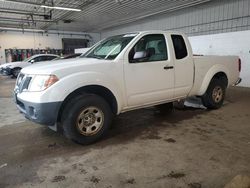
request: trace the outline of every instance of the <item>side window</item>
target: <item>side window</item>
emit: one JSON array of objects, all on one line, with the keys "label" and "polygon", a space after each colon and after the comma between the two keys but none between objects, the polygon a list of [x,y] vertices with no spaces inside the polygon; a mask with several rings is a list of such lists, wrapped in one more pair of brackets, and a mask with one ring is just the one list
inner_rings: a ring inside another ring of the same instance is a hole
[{"label": "side window", "polygon": [[186,57],[187,57],[188,54],[185,42],[182,36],[180,35],[171,35],[171,37],[172,39],[175,52],[176,59],[182,59]]},{"label": "side window", "polygon": [[146,62],[159,61],[167,60],[168,59],[167,48],[165,39],[164,35],[160,34],[150,34],[152,35],[147,35],[141,38],[131,50],[129,54],[129,62],[132,63]]},{"label": "side window", "polygon": [[55,59],[57,57],[55,56],[46,56],[46,60],[50,61],[51,60]]},{"label": "side window", "polygon": [[39,56],[37,57],[36,57],[30,61],[37,62],[41,61],[41,57]]},{"label": "side window", "polygon": [[41,56],[40,61],[47,61],[49,56]]}]

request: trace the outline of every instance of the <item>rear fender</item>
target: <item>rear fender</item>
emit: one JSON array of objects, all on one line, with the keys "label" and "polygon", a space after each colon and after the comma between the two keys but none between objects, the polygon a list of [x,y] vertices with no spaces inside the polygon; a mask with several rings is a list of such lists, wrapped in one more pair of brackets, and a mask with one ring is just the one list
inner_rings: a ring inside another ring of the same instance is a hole
[{"label": "rear fender", "polygon": [[217,73],[221,72],[225,73],[228,79],[229,71],[225,66],[217,64],[217,65],[212,66],[209,70],[205,76],[203,80],[200,88],[198,94],[198,96],[202,96],[206,91],[212,79]]}]

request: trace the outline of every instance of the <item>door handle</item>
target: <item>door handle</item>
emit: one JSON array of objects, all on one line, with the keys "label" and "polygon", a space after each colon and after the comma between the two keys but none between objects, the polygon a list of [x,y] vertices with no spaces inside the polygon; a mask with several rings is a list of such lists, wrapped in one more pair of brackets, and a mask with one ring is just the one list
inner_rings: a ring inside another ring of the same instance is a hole
[{"label": "door handle", "polygon": [[164,69],[167,70],[175,68],[172,66],[165,66]]}]

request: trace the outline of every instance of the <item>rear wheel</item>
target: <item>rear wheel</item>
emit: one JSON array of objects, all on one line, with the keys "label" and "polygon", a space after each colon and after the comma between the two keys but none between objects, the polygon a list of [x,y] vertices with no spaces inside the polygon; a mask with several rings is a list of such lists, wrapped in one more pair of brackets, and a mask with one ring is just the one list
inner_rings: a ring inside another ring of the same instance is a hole
[{"label": "rear wheel", "polygon": [[206,92],[202,97],[202,99],[203,105],[209,109],[216,109],[220,108],[223,104],[225,96],[226,90],[226,85],[224,81],[223,83],[223,80],[216,78],[214,78],[210,83]]},{"label": "rear wheel", "polygon": [[17,78],[21,70],[21,68],[17,67],[19,68],[14,68],[12,72],[13,77],[16,78]]},{"label": "rear wheel", "polygon": [[81,144],[88,144],[92,143],[96,141],[106,134],[111,124],[113,116],[112,112],[108,103],[102,98],[96,95],[88,94],[78,96],[69,101],[64,110],[62,116],[62,124],[64,133],[68,138],[73,140]]}]

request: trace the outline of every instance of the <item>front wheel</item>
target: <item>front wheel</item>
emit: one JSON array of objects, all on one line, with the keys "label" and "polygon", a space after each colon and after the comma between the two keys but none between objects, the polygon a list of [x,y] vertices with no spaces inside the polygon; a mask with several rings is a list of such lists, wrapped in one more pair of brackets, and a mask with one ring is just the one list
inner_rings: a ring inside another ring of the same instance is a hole
[{"label": "front wheel", "polygon": [[69,101],[64,110],[62,116],[62,125],[64,133],[66,137],[75,141],[81,144],[88,144],[92,143],[96,141],[106,134],[111,124],[113,116],[112,112],[108,103],[102,98],[96,95],[90,94],[78,96]]},{"label": "front wheel", "polygon": [[209,109],[216,109],[220,108],[223,104],[225,97],[226,89],[226,85],[223,81],[223,80],[218,79],[214,78],[215,79],[212,79],[205,94],[203,95],[201,99],[202,99],[203,105]]}]

